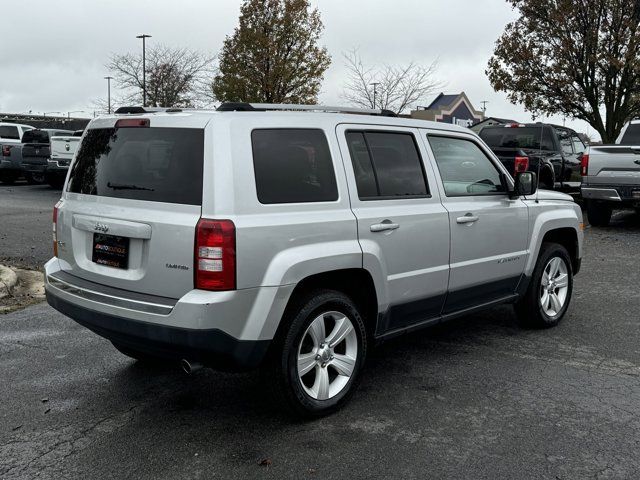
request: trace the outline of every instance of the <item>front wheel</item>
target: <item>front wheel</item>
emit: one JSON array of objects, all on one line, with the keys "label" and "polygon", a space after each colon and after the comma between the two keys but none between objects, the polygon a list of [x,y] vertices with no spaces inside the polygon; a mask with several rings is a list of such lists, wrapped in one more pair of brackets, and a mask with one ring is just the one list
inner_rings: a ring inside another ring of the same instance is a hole
[{"label": "front wheel", "polygon": [[367,337],[363,319],[356,306],[349,297],[337,291],[319,290],[304,297],[289,317],[287,330],[282,341],[277,344],[268,363],[268,379],[278,400],[283,400],[298,416],[317,417],[333,412],[346,403],[357,385],[367,352]]},{"label": "front wheel", "polygon": [[543,243],[528,289],[524,296],[516,305],[516,311],[522,324],[529,327],[538,328],[547,328],[557,325],[567,311],[571,298],[573,286],[573,276],[571,260],[567,251],[562,245],[554,243]]}]

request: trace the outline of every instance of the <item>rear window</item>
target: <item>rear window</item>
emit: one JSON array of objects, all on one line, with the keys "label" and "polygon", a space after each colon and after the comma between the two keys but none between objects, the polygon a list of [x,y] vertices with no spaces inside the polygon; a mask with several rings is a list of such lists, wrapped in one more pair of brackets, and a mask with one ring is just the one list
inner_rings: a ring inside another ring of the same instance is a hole
[{"label": "rear window", "polygon": [[533,149],[539,149],[549,151],[554,150],[550,129],[546,128],[532,127],[486,127],[478,134],[490,148],[510,148]]},{"label": "rear window", "polygon": [[640,124],[630,124],[626,130],[621,140],[620,145],[640,145]]},{"label": "rear window", "polygon": [[0,126],[0,138],[9,139],[14,139],[18,140],[20,139],[18,130],[17,126]]},{"label": "rear window", "polygon": [[259,129],[252,132],[253,159],[258,200],[264,204],[334,201],[338,199],[338,193],[332,160],[326,138],[322,130],[312,129]]},{"label": "rear window", "polygon": [[89,130],[81,142],[75,159],[71,167],[68,188],[69,192],[90,195],[181,204],[201,205],[204,145],[204,131],[200,129],[170,128],[110,128]]},{"label": "rear window", "polygon": [[38,130],[31,130],[24,133],[22,140],[23,143],[50,143],[48,131]]}]

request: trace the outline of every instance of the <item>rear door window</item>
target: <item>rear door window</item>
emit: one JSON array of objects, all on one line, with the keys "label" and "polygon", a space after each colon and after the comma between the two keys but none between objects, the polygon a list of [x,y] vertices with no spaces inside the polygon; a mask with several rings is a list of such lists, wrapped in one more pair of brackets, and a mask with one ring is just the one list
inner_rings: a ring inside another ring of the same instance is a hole
[{"label": "rear door window", "polygon": [[7,139],[12,139],[19,140],[20,138],[17,126],[8,126],[4,125],[6,126],[0,126],[0,138]]},{"label": "rear door window", "polygon": [[422,164],[413,134],[402,132],[355,131],[347,131],[346,136],[355,176],[359,199],[363,200],[408,198],[415,197],[424,197],[430,195]]},{"label": "rear door window", "polygon": [[332,159],[326,137],[323,131],[318,129],[257,129],[252,132],[253,159],[258,200],[263,204],[337,201],[338,193]]},{"label": "rear door window", "polygon": [[68,192],[100,196],[181,204],[202,205],[202,187],[204,144],[204,131],[200,129],[176,128],[108,128],[88,130],[81,143],[71,168],[68,186]]}]

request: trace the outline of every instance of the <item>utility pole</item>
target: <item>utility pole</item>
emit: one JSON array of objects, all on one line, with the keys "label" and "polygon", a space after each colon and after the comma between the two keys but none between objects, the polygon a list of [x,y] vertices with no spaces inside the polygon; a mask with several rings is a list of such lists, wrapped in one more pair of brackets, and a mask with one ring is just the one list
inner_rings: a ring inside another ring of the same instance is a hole
[{"label": "utility pole", "polygon": [[484,100],[483,101],[479,102],[483,105],[482,110],[485,115],[486,113],[486,104],[489,103],[488,101]]},{"label": "utility pole", "polygon": [[379,82],[372,82],[374,83],[369,84],[373,86],[373,109],[376,109],[376,104],[377,90],[377,86],[381,83]]},{"label": "utility pole", "polygon": [[110,93],[111,87],[110,88],[111,80],[114,78],[111,76],[105,76],[104,79],[106,79],[108,84],[108,114],[111,114],[111,97]]},{"label": "utility pole", "polygon": [[135,37],[142,40],[143,50],[143,107],[146,107],[146,38],[151,38],[151,35],[142,34]]}]

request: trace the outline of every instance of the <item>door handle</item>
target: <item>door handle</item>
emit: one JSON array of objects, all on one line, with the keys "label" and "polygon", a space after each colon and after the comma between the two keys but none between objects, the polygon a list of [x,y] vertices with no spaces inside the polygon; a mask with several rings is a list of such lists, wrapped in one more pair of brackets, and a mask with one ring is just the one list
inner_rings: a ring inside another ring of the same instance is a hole
[{"label": "door handle", "polygon": [[393,223],[389,220],[385,220],[378,224],[374,224],[370,226],[370,231],[373,232],[379,232],[390,231],[395,230],[399,228],[399,224],[395,223]]},{"label": "door handle", "polygon": [[458,217],[456,220],[458,224],[470,224],[475,222],[479,220],[479,217],[470,213],[468,213],[461,217]]}]

